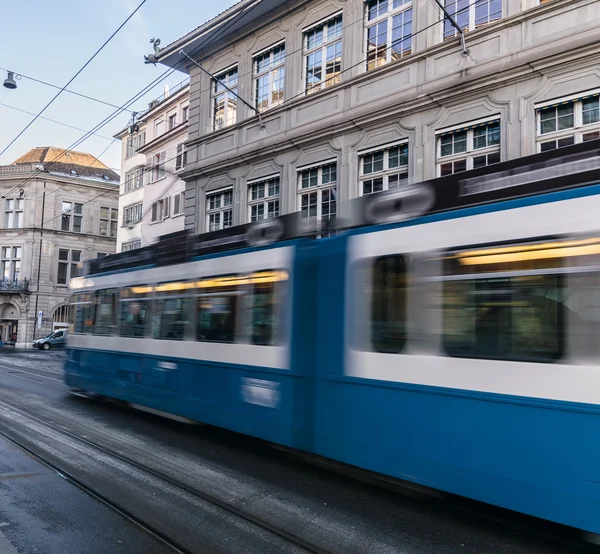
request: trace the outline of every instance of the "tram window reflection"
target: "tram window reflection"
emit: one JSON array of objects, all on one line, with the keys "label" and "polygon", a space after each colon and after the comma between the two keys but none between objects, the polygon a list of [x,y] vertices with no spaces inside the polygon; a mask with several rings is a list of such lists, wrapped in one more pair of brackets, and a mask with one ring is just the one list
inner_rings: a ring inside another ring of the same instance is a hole
[{"label": "tram window reflection", "polygon": [[109,290],[100,290],[97,294],[97,300],[96,319],[94,333],[102,335],[109,335],[113,333],[116,327],[117,309],[116,305],[118,296],[118,291],[113,289]]},{"label": "tram window reflection", "polygon": [[74,305],[72,312],[73,316],[73,331],[76,333],[92,333],[94,329],[94,313],[95,309],[94,294],[90,292],[75,294],[72,301]]},{"label": "tram window reflection", "polygon": [[247,330],[246,335],[252,344],[259,345],[272,345],[281,341],[283,333],[282,324],[282,314],[287,291],[287,271],[261,271],[248,276],[248,290],[245,300]]},{"label": "tram window reflection", "polygon": [[119,322],[120,336],[129,337],[144,337],[149,323],[150,305],[150,295],[152,291],[152,287],[143,287],[132,287],[121,291],[121,295],[119,317]]},{"label": "tram window reflection", "polygon": [[374,263],[372,272],[371,291],[371,339],[374,350],[385,353],[399,353],[404,347],[407,339],[406,332],[406,268],[404,255],[393,255],[377,258]]},{"label": "tram window reflection", "polygon": [[243,278],[235,275],[229,275],[213,278],[205,278],[197,283],[198,297],[196,301],[197,307],[197,324],[196,337],[198,341],[231,343],[235,342],[238,313],[238,300],[243,282]]}]

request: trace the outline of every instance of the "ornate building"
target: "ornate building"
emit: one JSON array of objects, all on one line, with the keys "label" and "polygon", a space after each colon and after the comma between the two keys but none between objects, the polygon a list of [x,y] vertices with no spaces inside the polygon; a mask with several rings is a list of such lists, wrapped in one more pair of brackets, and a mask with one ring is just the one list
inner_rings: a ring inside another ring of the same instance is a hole
[{"label": "ornate building", "polygon": [[0,340],[22,347],[29,346],[34,338],[42,336],[59,327],[68,327],[68,284],[71,277],[76,276],[81,261],[115,252],[118,221],[119,176],[90,154],[73,152],[51,147],[34,148],[10,165],[0,167]]}]

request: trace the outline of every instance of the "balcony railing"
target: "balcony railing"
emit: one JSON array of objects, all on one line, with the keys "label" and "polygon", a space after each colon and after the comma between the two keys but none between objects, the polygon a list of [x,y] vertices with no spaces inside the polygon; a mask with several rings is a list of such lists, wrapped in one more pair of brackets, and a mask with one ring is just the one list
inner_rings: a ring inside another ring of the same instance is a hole
[{"label": "balcony railing", "polygon": [[29,280],[25,279],[26,280],[0,280],[0,294],[5,293],[29,293]]}]

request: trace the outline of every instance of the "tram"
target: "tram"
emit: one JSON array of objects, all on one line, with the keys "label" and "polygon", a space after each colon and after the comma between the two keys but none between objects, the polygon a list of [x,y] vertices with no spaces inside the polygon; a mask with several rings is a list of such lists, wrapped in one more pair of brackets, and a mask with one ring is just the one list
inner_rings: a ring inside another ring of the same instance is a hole
[{"label": "tram", "polygon": [[600,141],[593,141],[360,198],[349,206],[332,236],[317,238],[304,231],[298,214],[194,237],[176,233],[149,247],[92,261],[71,284],[74,319],[65,371],[66,384],[77,392],[85,391],[125,401],[137,407],[222,427],[379,473],[600,534],[600,340]]}]

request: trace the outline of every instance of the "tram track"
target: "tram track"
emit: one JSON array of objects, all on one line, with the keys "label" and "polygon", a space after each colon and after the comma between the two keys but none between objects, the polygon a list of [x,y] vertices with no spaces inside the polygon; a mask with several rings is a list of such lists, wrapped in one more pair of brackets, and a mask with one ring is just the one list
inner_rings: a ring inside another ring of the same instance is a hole
[{"label": "tram track", "polygon": [[[300,547],[299,552],[305,552],[319,554],[329,553],[330,550],[325,549],[301,536],[280,528],[274,523],[258,517],[251,513],[243,510],[209,493],[190,486],[182,481],[148,466],[130,457],[103,446],[92,440],[87,439],[28,413],[19,408],[4,401],[0,401],[0,407],[18,414],[22,417],[104,454],[152,477],[213,505],[224,511],[285,541],[293,548]],[[0,435],[12,442],[58,473],[83,491],[96,498],[172,548],[174,552],[188,554],[194,553],[153,526],[143,521],[140,517],[106,495],[74,475],[63,467],[42,454],[24,440],[15,437],[13,433],[4,429],[0,429]]]}]

